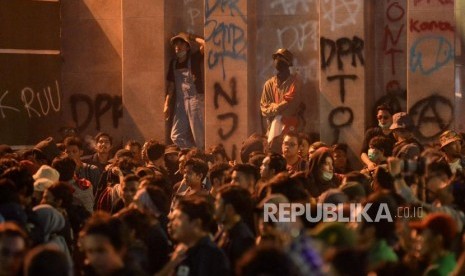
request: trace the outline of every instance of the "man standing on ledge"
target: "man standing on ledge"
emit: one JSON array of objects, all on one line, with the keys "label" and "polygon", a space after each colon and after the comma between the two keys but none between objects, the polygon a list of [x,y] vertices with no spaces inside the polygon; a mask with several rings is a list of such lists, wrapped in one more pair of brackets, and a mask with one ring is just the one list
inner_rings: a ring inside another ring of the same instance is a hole
[{"label": "man standing on ledge", "polygon": [[301,113],[304,109],[304,105],[302,101],[302,83],[297,74],[291,74],[289,67],[293,65],[293,55],[288,49],[279,49],[271,56],[274,60],[274,66],[277,71],[277,75],[267,80],[264,86],[261,98],[260,104],[262,115],[267,119],[268,125],[268,141],[270,144],[270,149],[281,154],[281,144],[283,139],[283,135],[290,131],[295,132],[303,131],[304,123]]},{"label": "man standing on ledge", "polygon": [[[172,117],[171,139],[179,147],[184,148],[197,147],[203,149],[205,145],[204,112],[204,88],[202,71],[204,62],[204,39],[194,35],[185,33],[181,33],[171,38],[170,42],[174,49],[176,56],[170,63],[167,79],[167,93],[165,101],[164,111],[165,119],[168,120]],[[193,40],[199,44],[199,51],[192,51],[191,42]]]}]

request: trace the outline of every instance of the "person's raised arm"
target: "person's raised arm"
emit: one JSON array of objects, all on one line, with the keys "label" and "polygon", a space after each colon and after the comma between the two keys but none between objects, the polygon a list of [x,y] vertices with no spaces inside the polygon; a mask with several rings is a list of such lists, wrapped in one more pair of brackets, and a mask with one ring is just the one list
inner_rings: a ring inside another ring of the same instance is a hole
[{"label": "person's raised arm", "polygon": [[204,55],[204,51],[205,41],[203,37],[193,34],[190,33],[189,35],[189,39],[193,41],[194,41],[199,44],[199,50],[202,55]]}]

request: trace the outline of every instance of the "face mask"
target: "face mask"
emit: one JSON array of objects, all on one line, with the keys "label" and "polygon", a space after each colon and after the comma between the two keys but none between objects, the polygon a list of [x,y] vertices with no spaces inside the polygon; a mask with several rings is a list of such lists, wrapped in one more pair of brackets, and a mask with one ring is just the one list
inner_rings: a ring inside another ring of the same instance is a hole
[{"label": "face mask", "polygon": [[323,171],[322,175],[322,179],[326,181],[328,181],[332,179],[333,178],[333,174],[334,173],[330,172]]},{"label": "face mask", "polygon": [[461,163],[460,165],[460,160],[457,160],[457,161],[453,163],[449,163],[450,168],[453,174],[454,174],[458,171],[456,170],[462,170]]},{"label": "face mask", "polygon": [[180,51],[176,53],[176,55],[178,58],[182,58],[186,56],[187,52],[188,51]]},{"label": "face mask", "polygon": [[369,149],[367,154],[369,159],[371,160],[369,161],[375,162],[378,158],[378,153],[377,155],[374,149]]},{"label": "face mask", "polygon": [[378,126],[383,129],[388,129],[389,128],[391,124],[387,123],[386,124],[382,124],[380,121],[378,124]]},{"label": "face mask", "polygon": [[282,71],[288,68],[289,67],[287,63],[284,61],[280,59],[277,59],[275,63],[275,67],[278,71]]}]

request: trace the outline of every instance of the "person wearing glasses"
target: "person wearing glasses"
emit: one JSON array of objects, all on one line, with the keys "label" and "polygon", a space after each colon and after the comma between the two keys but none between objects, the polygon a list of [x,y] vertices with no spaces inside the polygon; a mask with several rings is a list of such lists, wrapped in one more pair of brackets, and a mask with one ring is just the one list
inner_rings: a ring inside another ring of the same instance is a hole
[{"label": "person wearing glasses", "polygon": [[390,128],[393,122],[392,117],[392,111],[390,107],[384,104],[380,105],[376,108],[377,112],[377,117],[378,125],[374,127],[368,129],[365,134],[361,152],[361,159],[363,163],[364,163],[368,170],[373,170],[377,166],[376,163],[371,160],[368,155],[369,145],[370,140],[376,136],[384,137],[388,139],[387,143],[389,146],[387,150],[384,155],[387,156],[391,156],[392,148],[396,141]]}]

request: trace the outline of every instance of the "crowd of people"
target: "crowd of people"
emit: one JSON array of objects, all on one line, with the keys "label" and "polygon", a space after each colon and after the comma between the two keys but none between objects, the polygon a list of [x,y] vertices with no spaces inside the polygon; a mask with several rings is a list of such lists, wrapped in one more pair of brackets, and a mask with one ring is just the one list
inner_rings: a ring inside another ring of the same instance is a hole
[{"label": "crowd of people", "polygon": [[[254,134],[243,142],[239,161],[230,160],[221,144],[203,150],[195,147],[183,148],[153,140],[142,143],[132,140],[116,152],[112,137],[105,133],[96,134],[94,153],[86,155],[87,145],[74,133],[59,142],[50,137],[25,150],[15,152],[7,144],[0,147],[0,275],[368,275],[393,275],[464,275],[465,258],[462,241],[465,220],[465,156],[462,150],[462,136],[452,130],[445,131],[436,143],[425,145],[414,138],[412,121],[407,113],[392,114],[388,106],[379,106],[377,112],[378,126],[367,130],[360,157],[365,166],[362,170],[354,171],[347,157],[348,147],[344,144],[327,145],[322,141],[313,141],[306,134],[289,131],[282,134],[280,150],[271,152],[267,137]],[[365,206],[387,206],[392,219],[374,221],[378,210],[371,207],[360,221],[317,221],[308,219],[308,214],[300,214],[295,221],[268,221],[265,216],[267,205],[284,203],[308,204],[311,210],[320,204],[333,204],[345,215],[355,211],[350,204]]]},{"label": "crowd of people", "polygon": [[[304,128],[301,79],[290,71],[294,58],[288,49],[278,49],[272,56],[277,73],[265,83],[260,103],[261,112],[268,123],[267,136],[255,134],[243,141],[239,160],[230,160],[223,146],[219,144],[205,150],[203,65],[203,38],[181,32],[170,40],[176,55],[169,64],[164,114],[170,126],[171,146],[152,139],[143,143],[131,139],[119,150],[108,133],[98,133],[90,147],[73,130],[61,141],[48,137],[29,149],[14,152],[9,145],[0,145],[0,275],[319,275],[465,275],[465,253],[462,241],[465,218],[465,157],[462,147],[463,136],[452,130],[445,131],[434,144],[425,145],[415,139],[413,122],[406,112],[393,113],[389,106],[377,107],[377,126],[367,130],[360,155],[364,168],[356,171],[348,158],[349,146],[341,143],[332,145],[313,139],[300,131]],[[335,206],[332,211],[345,216],[315,219],[310,213],[321,207]],[[297,214],[277,206],[310,206]],[[269,213],[272,208],[275,220],[270,221]],[[296,220],[285,220],[290,213]],[[379,210],[384,210],[381,220]]]}]

